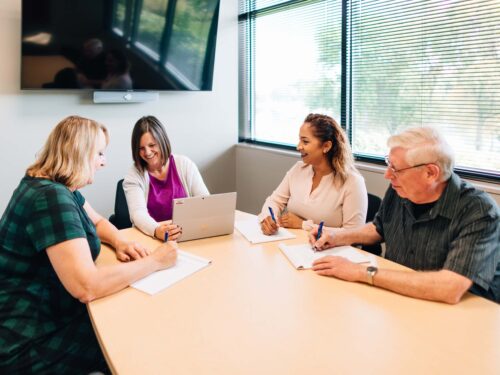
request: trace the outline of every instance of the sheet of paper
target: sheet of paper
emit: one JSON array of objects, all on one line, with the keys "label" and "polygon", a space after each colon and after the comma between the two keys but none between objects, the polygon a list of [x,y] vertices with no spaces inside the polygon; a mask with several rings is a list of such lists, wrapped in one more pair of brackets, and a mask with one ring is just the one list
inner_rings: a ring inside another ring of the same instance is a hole
[{"label": "sheet of paper", "polygon": [[280,243],[279,248],[296,269],[308,269],[312,268],[312,264],[315,260],[323,257],[329,255],[341,256],[355,263],[371,263],[371,258],[359,252],[356,248],[349,246],[342,246],[322,251],[313,251],[310,244],[288,245]]},{"label": "sheet of paper", "polygon": [[296,236],[284,228],[279,228],[278,232],[272,235],[264,235],[261,230],[260,224],[256,215],[255,217],[235,221],[235,228],[250,242],[254,244],[277,241],[281,240],[292,239],[296,237]]},{"label": "sheet of paper", "polygon": [[211,263],[211,261],[183,251],[178,250],[178,256],[176,264],[172,267],[164,270],[155,272],[132,284],[131,287],[142,291],[148,294],[153,295],[207,266]]}]

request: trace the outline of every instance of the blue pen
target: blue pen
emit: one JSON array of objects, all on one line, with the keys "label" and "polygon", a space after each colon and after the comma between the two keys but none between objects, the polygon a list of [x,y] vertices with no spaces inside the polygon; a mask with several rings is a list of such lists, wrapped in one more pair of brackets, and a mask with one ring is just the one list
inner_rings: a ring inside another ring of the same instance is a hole
[{"label": "blue pen", "polygon": [[169,231],[165,232],[164,238],[164,242],[167,242],[168,241],[169,233],[168,232]]},{"label": "blue pen", "polygon": [[322,220],[319,225],[317,234],[316,239],[317,240],[319,240],[322,234],[322,231],[324,223]]},{"label": "blue pen", "polygon": [[[322,234],[322,231],[324,223],[325,222],[321,221],[318,227],[318,231],[317,233],[316,240],[317,242],[320,238]],[[314,246],[312,247],[315,252],[318,249]]]},{"label": "blue pen", "polygon": [[276,222],[276,217],[275,219],[274,213],[272,207],[268,207],[269,209],[270,214],[273,221]]}]

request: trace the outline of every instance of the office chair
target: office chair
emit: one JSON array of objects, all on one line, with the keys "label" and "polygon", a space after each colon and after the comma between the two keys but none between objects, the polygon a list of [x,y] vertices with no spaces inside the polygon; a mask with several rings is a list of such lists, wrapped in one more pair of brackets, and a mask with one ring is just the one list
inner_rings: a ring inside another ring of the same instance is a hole
[{"label": "office chair", "polygon": [[[366,219],[366,223],[373,221],[374,218],[380,207],[382,200],[378,196],[368,193],[368,206]],[[373,245],[362,245],[362,249],[366,251],[380,256],[382,252],[382,248],[380,244]]]},{"label": "office chair", "polygon": [[117,183],[114,213],[109,217],[109,221],[119,229],[123,229],[128,228],[132,226],[130,219],[128,207],[125,195],[123,188],[123,178]]}]

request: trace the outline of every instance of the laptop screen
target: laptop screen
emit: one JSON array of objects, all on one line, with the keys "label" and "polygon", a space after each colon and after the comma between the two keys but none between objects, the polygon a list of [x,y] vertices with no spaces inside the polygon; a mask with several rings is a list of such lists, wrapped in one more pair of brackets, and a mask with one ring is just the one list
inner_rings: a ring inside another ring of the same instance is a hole
[{"label": "laptop screen", "polygon": [[173,202],[173,223],[182,227],[182,235],[178,240],[179,242],[234,233],[234,221],[237,193],[234,192],[220,194],[174,199]]}]

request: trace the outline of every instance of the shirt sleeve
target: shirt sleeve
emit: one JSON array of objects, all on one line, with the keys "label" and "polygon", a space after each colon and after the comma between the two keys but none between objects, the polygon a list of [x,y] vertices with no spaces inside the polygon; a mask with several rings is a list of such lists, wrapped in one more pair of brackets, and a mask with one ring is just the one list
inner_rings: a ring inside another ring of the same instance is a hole
[{"label": "shirt sleeve", "polygon": [[346,182],[345,190],[346,192],[342,205],[342,213],[343,219],[342,228],[346,229],[357,228],[365,224],[368,205],[368,196],[364,180],[362,176],[358,174],[352,174]]},{"label": "shirt sleeve", "polygon": [[457,216],[457,229],[455,238],[453,238],[450,245],[450,249],[443,268],[460,274],[468,278],[483,288],[487,290],[492,281],[495,276],[496,268],[500,261],[500,226],[498,210],[495,204],[476,199]]},{"label": "shirt sleeve", "polygon": [[145,181],[141,177],[134,165],[124,179],[123,186],[129,211],[131,221],[139,230],[148,235],[154,237],[154,232],[158,224],[149,214],[147,207],[146,196],[146,190]]},{"label": "shirt sleeve", "polygon": [[265,201],[262,207],[261,212],[258,216],[259,223],[261,222],[268,216],[270,216],[269,207],[273,209],[274,214],[276,218],[280,215],[284,208],[287,204],[290,197],[290,184],[291,176],[293,172],[297,166],[297,164],[288,171],[282,181],[269,197]]},{"label": "shirt sleeve", "polygon": [[26,231],[36,251],[42,251],[49,247],[65,241],[77,238],[86,238],[86,234],[81,219],[78,207],[78,199],[85,201],[83,197],[80,193],[74,195],[70,192],[66,190],[57,188],[47,188],[40,192],[35,199],[32,205],[32,212],[26,227]]}]

